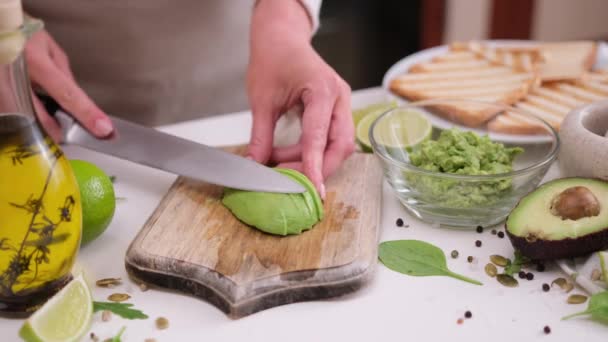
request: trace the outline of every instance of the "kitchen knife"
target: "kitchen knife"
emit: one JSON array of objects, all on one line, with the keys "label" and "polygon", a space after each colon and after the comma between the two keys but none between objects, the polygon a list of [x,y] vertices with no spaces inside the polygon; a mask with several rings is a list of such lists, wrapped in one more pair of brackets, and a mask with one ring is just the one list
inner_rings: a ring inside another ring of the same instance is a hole
[{"label": "kitchen knife", "polygon": [[116,130],[110,137],[103,139],[98,139],[91,134],[66,112],[50,97],[43,95],[39,95],[49,113],[54,116],[62,128],[63,134],[63,144],[74,145],[180,175],[214,184],[237,189],[266,192],[287,193],[301,193],[306,191],[304,187],[292,179],[254,161],[205,145],[164,133],[152,128],[142,126],[114,117],[110,117]]}]

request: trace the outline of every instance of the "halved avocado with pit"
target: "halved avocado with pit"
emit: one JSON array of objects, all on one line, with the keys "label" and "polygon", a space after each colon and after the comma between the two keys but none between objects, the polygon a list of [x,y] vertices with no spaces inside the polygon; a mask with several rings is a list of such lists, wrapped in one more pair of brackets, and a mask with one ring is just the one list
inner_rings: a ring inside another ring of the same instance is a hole
[{"label": "halved avocado with pit", "polygon": [[557,259],[584,256],[597,251],[608,249],[608,182],[596,179],[576,178],[566,178],[555,180],[544,184],[523,198],[510,214],[506,222],[506,231],[514,247],[527,257],[537,260]]}]

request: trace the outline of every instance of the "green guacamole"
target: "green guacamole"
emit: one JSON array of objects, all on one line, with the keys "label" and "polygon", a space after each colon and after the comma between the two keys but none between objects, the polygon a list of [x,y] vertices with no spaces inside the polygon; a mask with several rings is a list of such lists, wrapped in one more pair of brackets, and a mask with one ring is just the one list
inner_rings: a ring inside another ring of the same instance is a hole
[{"label": "green guacamole", "polygon": [[[486,136],[480,136],[472,132],[464,132],[455,128],[442,132],[437,140],[429,140],[424,142],[409,155],[411,164],[422,169],[436,172],[463,175],[489,175],[509,172],[513,170],[513,162],[516,156],[524,151],[521,147],[507,148],[502,144],[493,142]],[[475,182],[446,179],[439,177],[422,175],[408,172],[405,176],[414,188],[431,203],[440,204],[455,208],[467,208],[494,203],[502,197],[511,189],[512,181],[508,179]]]}]

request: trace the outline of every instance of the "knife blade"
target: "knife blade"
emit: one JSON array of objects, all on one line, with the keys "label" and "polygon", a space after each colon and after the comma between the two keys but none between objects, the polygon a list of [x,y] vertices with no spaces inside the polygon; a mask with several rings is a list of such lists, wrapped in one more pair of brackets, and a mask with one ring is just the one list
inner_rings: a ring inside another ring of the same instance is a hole
[{"label": "knife blade", "polygon": [[114,133],[108,138],[98,139],[81,126],[72,116],[65,111],[50,97],[43,95],[39,96],[50,114],[54,116],[62,128],[63,134],[63,145],[74,145],[179,175],[226,187],[252,191],[283,193],[301,193],[306,191],[302,185],[288,177],[256,162],[212,147],[168,134],[118,118],[110,116],[115,129]]}]

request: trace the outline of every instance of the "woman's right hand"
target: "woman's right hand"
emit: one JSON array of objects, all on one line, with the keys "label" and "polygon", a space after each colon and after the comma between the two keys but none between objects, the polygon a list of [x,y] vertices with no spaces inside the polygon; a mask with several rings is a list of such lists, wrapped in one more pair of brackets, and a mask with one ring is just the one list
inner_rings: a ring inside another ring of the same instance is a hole
[{"label": "woman's right hand", "polygon": [[[33,85],[42,89],[57,102],[95,136],[102,138],[110,135],[113,131],[112,122],[107,116],[85,93],[77,84],[70,68],[68,57],[46,30],[41,30],[33,35],[27,43],[25,49],[25,56],[31,81]],[[49,135],[57,142],[61,141],[62,134],[60,126],[48,113],[39,99],[33,94],[34,106],[39,119]]]}]

